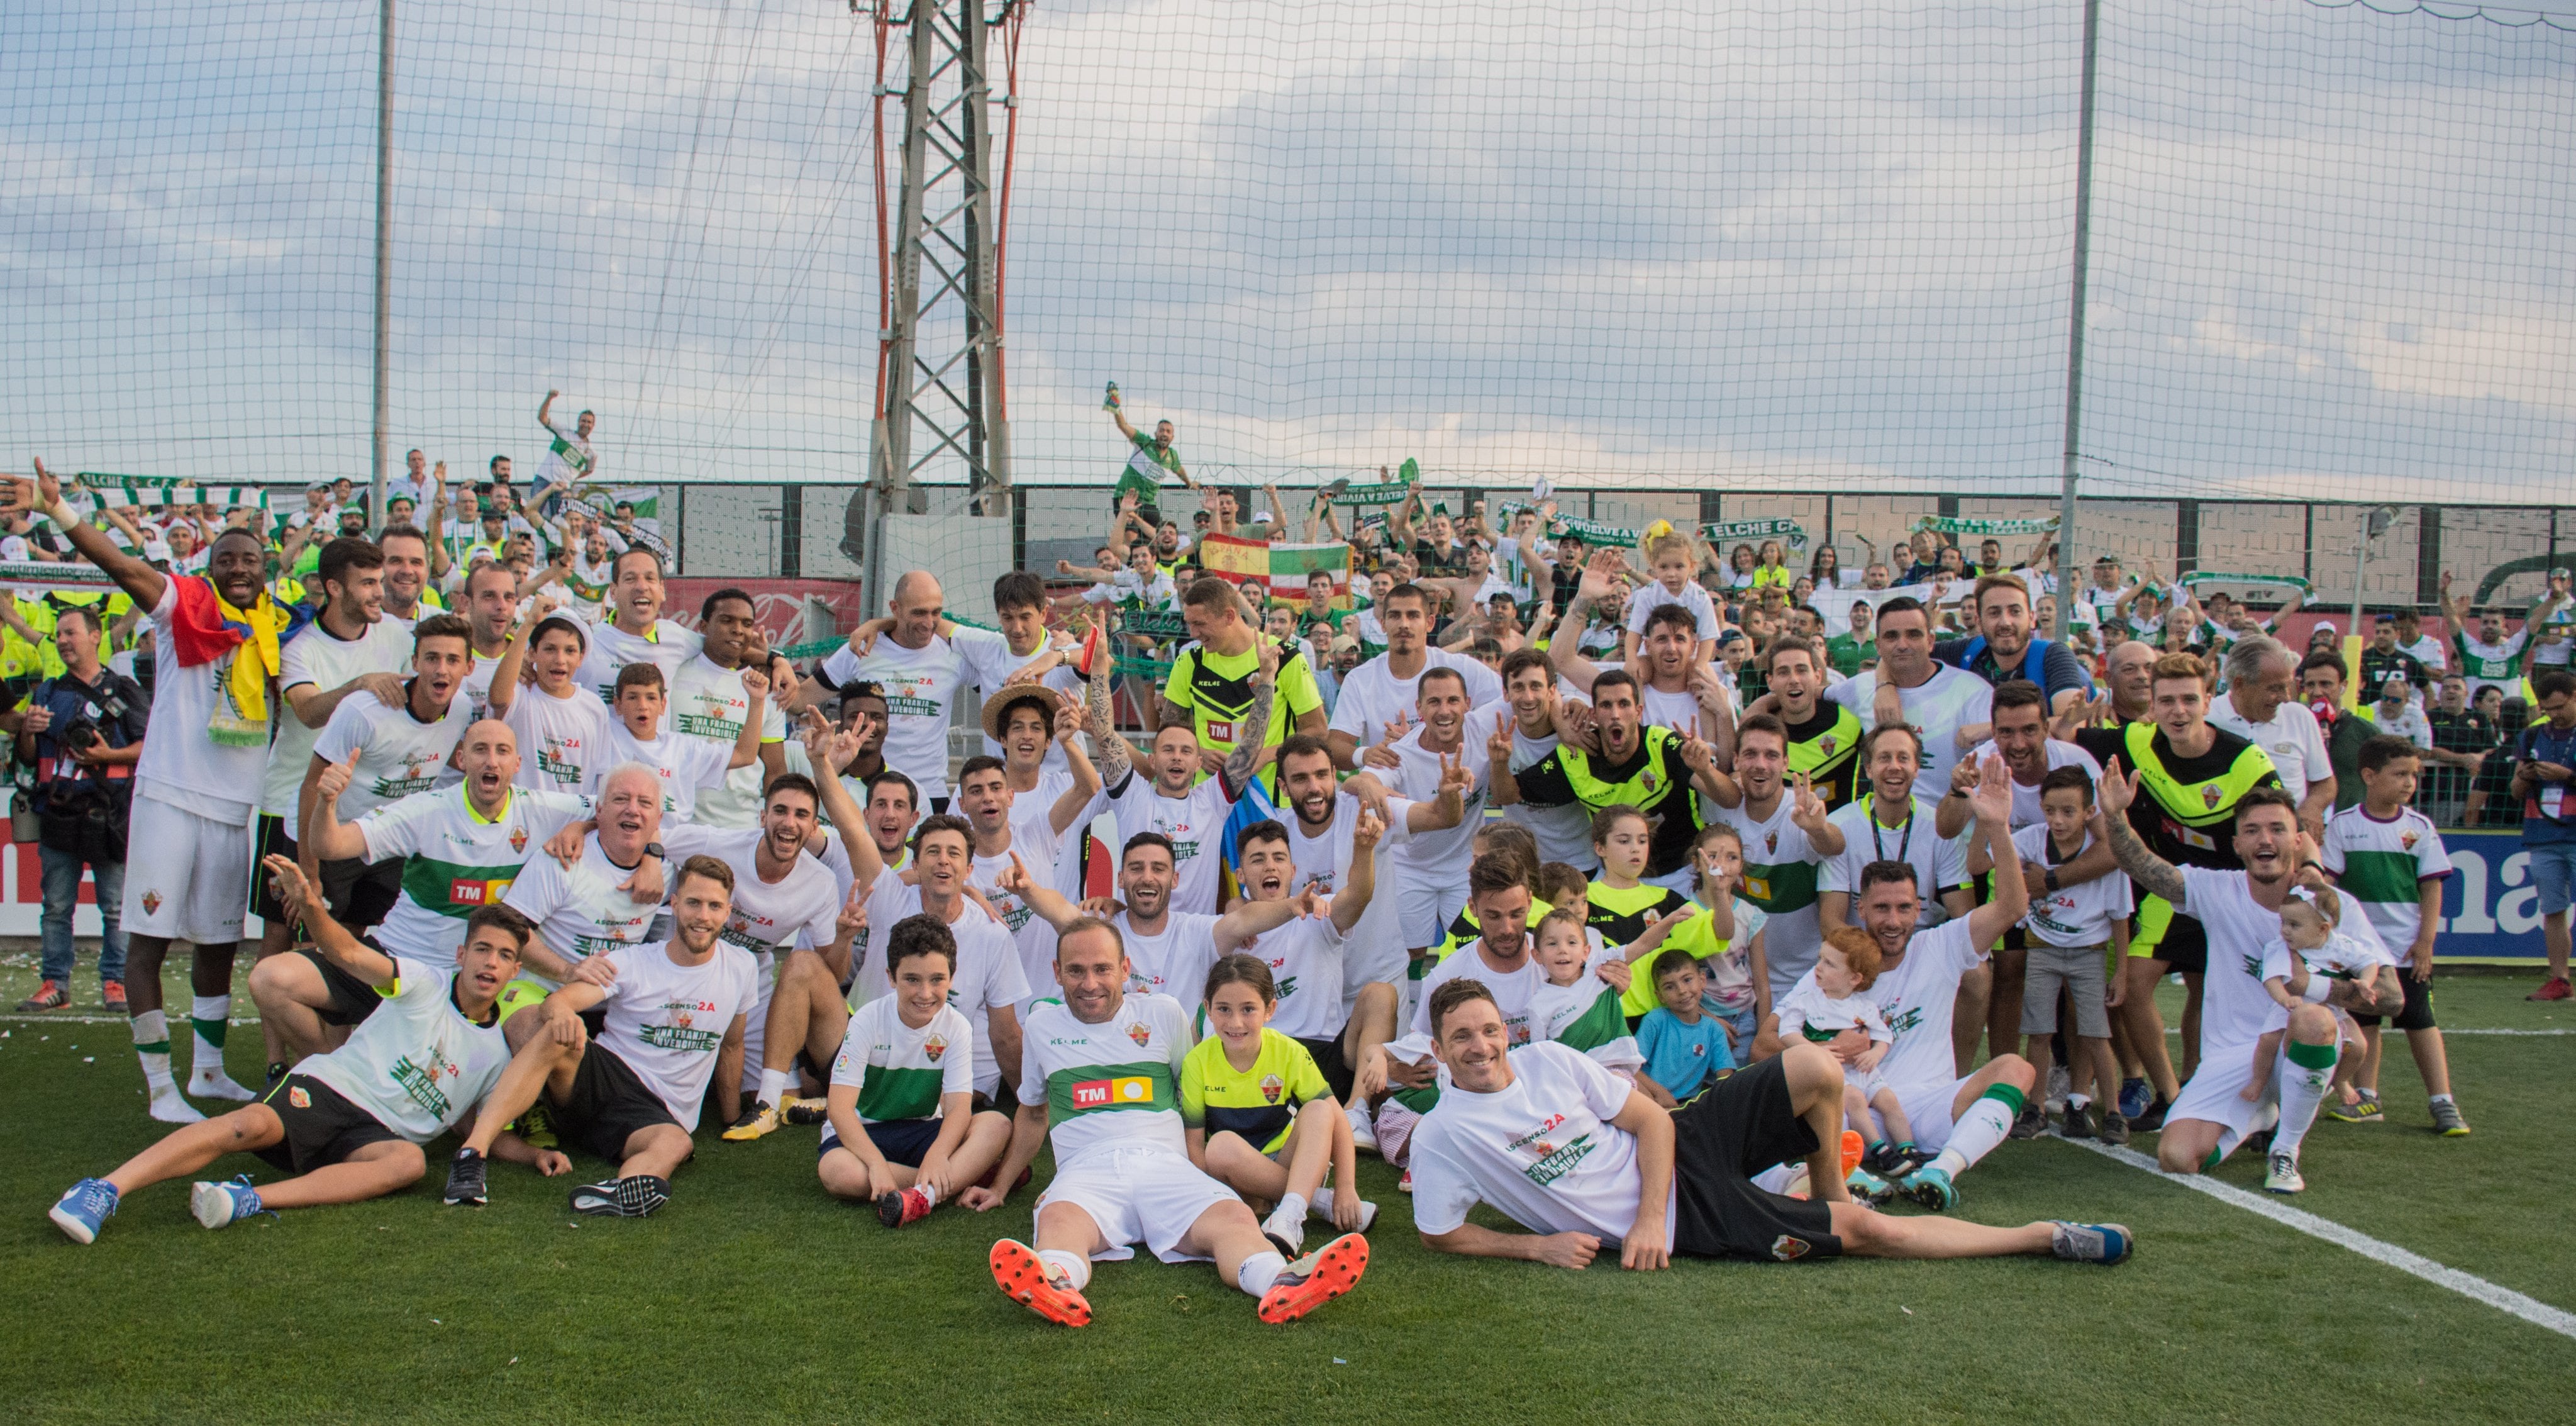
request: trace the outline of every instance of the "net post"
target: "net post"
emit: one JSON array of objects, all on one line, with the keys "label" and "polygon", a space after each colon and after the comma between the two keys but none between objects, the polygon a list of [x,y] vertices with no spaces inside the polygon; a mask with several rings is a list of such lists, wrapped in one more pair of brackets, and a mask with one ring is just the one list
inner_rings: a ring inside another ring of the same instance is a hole
[{"label": "net post", "polygon": [[2084,0],[2082,64],[2068,339],[2068,361],[2062,456],[2059,527],[2056,544],[2059,593],[2053,637],[2062,644],[2071,639],[2073,601],[2081,592],[2077,527],[2081,402],[2089,254],[2089,236],[2096,102],[2100,0]]}]

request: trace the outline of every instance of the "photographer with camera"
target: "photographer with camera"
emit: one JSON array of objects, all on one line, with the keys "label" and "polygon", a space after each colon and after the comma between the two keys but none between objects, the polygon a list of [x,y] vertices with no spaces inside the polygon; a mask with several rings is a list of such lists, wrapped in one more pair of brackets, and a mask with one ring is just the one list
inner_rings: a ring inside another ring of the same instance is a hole
[{"label": "photographer with camera", "polygon": [[74,921],[83,867],[94,875],[103,929],[100,963],[103,1003],[111,1012],[128,1009],[123,981],[126,944],[120,917],[132,779],[146,727],[149,702],[136,681],[102,666],[102,626],[96,609],[76,604],[61,611],[52,635],[65,672],[38,682],[29,694],[16,738],[17,757],[35,768],[34,806],[38,816],[43,897],[41,983],[35,995],[16,1008],[27,1013],[66,1008],[75,956]]}]

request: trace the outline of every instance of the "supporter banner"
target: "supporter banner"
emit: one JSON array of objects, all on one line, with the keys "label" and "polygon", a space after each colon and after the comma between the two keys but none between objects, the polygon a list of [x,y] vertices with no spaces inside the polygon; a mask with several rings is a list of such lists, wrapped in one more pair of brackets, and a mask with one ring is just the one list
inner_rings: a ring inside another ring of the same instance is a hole
[{"label": "supporter banner", "polygon": [[[1560,513],[1550,517],[1548,532],[1553,538],[1571,534],[1596,547],[1636,545],[1641,531],[1631,528],[1619,527]],[[1502,502],[1496,507],[1501,517],[1507,520],[1521,512],[1533,508],[1527,502]]]},{"label": "supporter banner", "polygon": [[2175,582],[2187,588],[2197,588],[2203,585],[2242,585],[2289,588],[2305,594],[2311,591],[2310,582],[2302,577],[2276,574],[2271,575],[2209,571],[2196,571],[2179,576]]},{"label": "supporter banner", "polygon": [[1700,527],[1703,536],[1712,542],[1781,539],[1792,545],[1804,547],[1808,542],[1808,535],[1796,521],[1783,518],[1704,523]]},{"label": "supporter banner", "polygon": [[1918,519],[1911,528],[1916,531],[1928,531],[1945,534],[1983,536],[2009,536],[2041,533],[2056,530],[2058,522],[2055,517],[2043,519],[1973,519],[1953,517],[1927,516]]},{"label": "supporter banner", "polygon": [[54,586],[92,588],[112,585],[114,581],[106,571],[84,560],[57,562],[29,561],[0,561],[0,583],[20,587]]},{"label": "supporter banner", "polygon": [[2443,919],[2436,931],[2436,962],[2452,960],[2538,965],[2545,957],[2537,888],[2531,884],[2519,829],[2505,830],[2445,830],[2441,835],[2454,874],[2443,883]]},{"label": "supporter banner", "polygon": [[1412,492],[1419,480],[1419,468],[1415,459],[1409,458],[1401,466],[1397,481],[1370,485],[1342,485],[1330,491],[1329,498],[1332,504],[1350,507],[1394,504],[1402,501]]},{"label": "supporter banner", "polygon": [[257,487],[225,487],[203,488],[181,485],[156,488],[116,488],[93,489],[90,494],[102,508],[136,508],[159,509],[177,505],[205,505],[221,509],[269,509],[268,491]]},{"label": "supporter banner", "polygon": [[1336,607],[1347,605],[1349,546],[1343,543],[1278,543],[1212,534],[1201,538],[1198,550],[1206,572],[1232,582],[1257,604],[1280,601],[1301,612],[1305,609],[1307,576],[1319,570],[1333,575]]},{"label": "supporter banner", "polygon": [[621,535],[654,552],[668,565],[674,562],[673,552],[660,535],[658,518],[647,518],[657,510],[658,487],[617,488],[604,492],[578,493],[565,497],[567,503],[583,510],[595,518],[605,530],[614,532],[613,511],[617,503],[631,503],[636,517],[632,530]]}]

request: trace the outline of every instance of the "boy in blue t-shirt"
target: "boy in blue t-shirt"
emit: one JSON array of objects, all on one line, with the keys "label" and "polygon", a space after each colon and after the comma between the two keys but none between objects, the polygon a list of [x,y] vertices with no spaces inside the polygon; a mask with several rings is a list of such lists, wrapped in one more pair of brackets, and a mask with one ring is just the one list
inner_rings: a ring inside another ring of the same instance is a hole
[{"label": "boy in blue t-shirt", "polygon": [[1698,962],[1687,956],[1664,956],[1655,963],[1654,982],[1659,1006],[1645,1015],[1637,1030],[1637,1043],[1646,1060],[1639,1077],[1639,1089],[1667,1108],[1698,1093],[1712,1078],[1735,1068],[1723,1023],[1703,1011],[1701,1000],[1705,978]]}]

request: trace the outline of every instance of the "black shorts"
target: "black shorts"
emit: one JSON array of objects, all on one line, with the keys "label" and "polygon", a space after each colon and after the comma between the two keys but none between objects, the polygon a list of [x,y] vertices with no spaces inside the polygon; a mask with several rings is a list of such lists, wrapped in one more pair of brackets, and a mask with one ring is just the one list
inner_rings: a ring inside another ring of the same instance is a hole
[{"label": "black shorts", "polygon": [[345,1161],[371,1144],[402,1140],[403,1136],[323,1082],[305,1075],[289,1073],[261,1101],[278,1114],[286,1136],[279,1143],[257,1151],[257,1156],[284,1172],[299,1175]]},{"label": "black shorts", "polygon": [[1327,1039],[1297,1039],[1298,1043],[1307,1049],[1336,1099],[1346,1105],[1350,1104],[1355,1077],[1344,1056],[1341,1038],[1336,1037]]},{"label": "black shorts", "polygon": [[[937,1138],[944,1121],[941,1117],[864,1123],[862,1127],[882,1157],[890,1164],[918,1168]],[[843,1146],[836,1133],[827,1125],[819,1142],[818,1159]]]},{"label": "black shorts", "polygon": [[329,1003],[317,1010],[318,1017],[325,1024],[344,1027],[357,1025],[366,1020],[384,1000],[380,993],[315,950],[298,950],[293,953],[315,966],[329,994]]},{"label": "black shorts", "polygon": [[[2430,982],[2416,980],[2407,968],[2400,967],[2399,978],[2404,998],[2402,1009],[2393,1017],[2385,1017],[2401,1032],[2436,1029]],[[2383,1022],[2383,1016],[2355,1014],[2354,1021],[2363,1027],[2378,1028]]]},{"label": "black shorts", "polygon": [[612,1163],[623,1159],[629,1137],[641,1130],[666,1123],[680,1127],[659,1099],[620,1057],[594,1040],[587,1045],[566,1098],[553,1104],[555,1128],[566,1147],[577,1147]]},{"label": "black shorts", "polygon": [[322,862],[320,868],[321,890],[334,919],[353,932],[363,931],[381,923],[400,898],[404,857],[391,857],[372,864],[356,858]]},{"label": "black shorts", "polygon": [[[2192,975],[2206,974],[2208,954],[2206,932],[2199,920],[2177,913],[2172,915],[2165,933],[2148,958],[2165,962],[2169,971]],[[2134,915],[2130,924],[2133,937],[2138,927]]]},{"label": "black shorts", "polygon": [[973,1095],[971,1105],[973,1112],[996,1112],[1012,1116],[1020,1106],[1015,1083],[1006,1075],[997,1084],[994,1090],[989,1094],[978,1092]]},{"label": "black shorts", "polygon": [[[256,819],[257,834],[254,854],[251,865],[250,911],[266,923],[292,922],[297,919],[278,902],[264,866],[264,857],[277,854],[294,861],[298,855],[297,842],[288,832],[286,820],[281,816],[261,812]],[[129,859],[139,862],[149,857],[150,848],[135,847],[129,849]]]},{"label": "black shorts", "polygon": [[1676,1132],[1674,1250],[1683,1255],[1769,1261],[1793,1261],[1842,1255],[1842,1242],[1832,1231],[1829,1205],[1764,1191],[1750,1182],[1752,1176],[1783,1162],[1803,1159],[1819,1146],[1813,1134],[1792,1107],[1781,1056],[1774,1056],[1725,1078],[1673,1111]]}]

